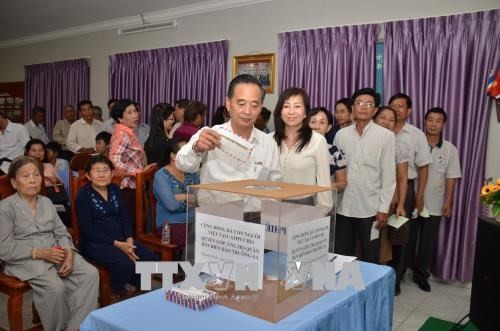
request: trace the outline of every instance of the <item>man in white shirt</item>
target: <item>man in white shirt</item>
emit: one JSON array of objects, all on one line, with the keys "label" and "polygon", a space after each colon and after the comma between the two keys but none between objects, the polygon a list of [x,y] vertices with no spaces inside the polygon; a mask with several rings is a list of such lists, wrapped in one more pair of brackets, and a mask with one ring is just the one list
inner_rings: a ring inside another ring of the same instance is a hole
[{"label": "man in white shirt", "polygon": [[372,119],[376,109],[376,92],[370,88],[364,88],[355,92],[351,99],[353,103],[353,113],[356,120],[355,124],[339,130],[335,136],[333,145],[345,153],[347,176],[347,185],[344,191],[340,196],[336,217],[335,240],[335,252],[344,255],[354,255],[356,237],[360,239],[361,249],[361,260],[375,263],[379,261],[380,242],[378,238],[378,230],[387,223],[389,208],[396,188],[395,138],[392,132],[374,123]]},{"label": "man in white shirt", "polygon": [[59,157],[68,161],[69,162],[74,154],[68,150],[66,145],[67,139],[71,125],[75,122],[76,118],[76,113],[73,105],[68,104],[63,107],[63,119],[57,121],[53,129],[53,140],[60,144],[62,149],[60,153],[59,152]]},{"label": "man in white shirt", "polygon": [[0,175],[7,173],[9,165],[13,159],[24,154],[24,149],[27,143],[30,139],[28,132],[24,126],[20,124],[10,122],[6,117],[2,109],[0,112]]},{"label": "man in white shirt", "polygon": [[92,104],[90,100],[84,100],[79,102],[78,107],[81,118],[72,124],[69,131],[66,145],[68,149],[74,153],[95,153],[95,136],[103,130],[102,123],[94,119]]},{"label": "man in white shirt", "polygon": [[75,122],[76,118],[76,113],[73,105],[68,104],[63,107],[63,119],[57,121],[54,127],[53,132],[53,140],[59,143],[63,149],[66,149],[66,143],[69,132],[71,125]]},{"label": "man in white shirt", "polygon": [[183,123],[184,121],[184,112],[187,107],[189,100],[187,99],[180,99],[175,102],[174,111],[174,115],[176,122],[172,128],[169,133],[169,139],[172,139],[175,132]]},{"label": "man in white shirt", "polygon": [[412,221],[420,214],[424,207],[424,195],[428,174],[428,167],[432,160],[425,135],[421,130],[410,124],[407,121],[412,111],[412,100],[407,94],[399,93],[392,96],[389,101],[390,107],[395,110],[397,116],[394,131],[396,134],[396,140],[408,146],[409,150],[408,175],[408,186],[405,204],[405,210],[410,221],[410,225],[407,245],[393,246],[393,260],[391,264],[396,271],[396,287],[395,292],[397,296],[400,292],[400,283],[403,278],[409,264],[412,264],[416,245],[418,229],[418,224]]},{"label": "man in white shirt", "polygon": [[[226,106],[231,116],[231,120],[221,125],[217,125],[212,128],[205,127],[198,131],[190,140],[176,155],[176,164],[179,169],[185,172],[196,172],[200,169],[200,180],[202,184],[208,183],[250,179],[281,181],[281,173],[278,148],[274,140],[269,136],[254,127],[255,122],[261,111],[265,93],[259,81],[251,75],[239,75],[232,80],[229,86],[226,101]],[[221,137],[216,131],[221,127],[228,130],[255,145],[247,162],[240,161],[227,154],[219,148]],[[197,198],[202,203],[222,203],[229,200],[224,200],[228,195],[218,195],[206,194]]]},{"label": "man in white shirt", "polygon": [[31,116],[31,120],[24,124],[24,125],[28,132],[31,139],[38,139],[42,141],[46,144],[50,141],[47,135],[44,127],[42,123],[44,122],[46,112],[44,108],[36,106],[32,109]]},{"label": "man in white shirt", "polygon": [[452,144],[442,138],[442,132],[447,120],[446,112],[442,108],[436,107],[430,109],[425,116],[426,134],[429,148],[432,155],[432,162],[429,166],[428,176],[424,199],[430,218],[419,217],[417,220],[413,221],[419,225],[418,242],[413,272],[413,279],[423,291],[430,292],[431,288],[427,280],[430,276],[429,267],[434,250],[439,230],[440,221],[442,216],[449,219],[451,215],[453,207],[453,199],[454,191],[457,179],[461,177],[461,170],[457,148]]}]

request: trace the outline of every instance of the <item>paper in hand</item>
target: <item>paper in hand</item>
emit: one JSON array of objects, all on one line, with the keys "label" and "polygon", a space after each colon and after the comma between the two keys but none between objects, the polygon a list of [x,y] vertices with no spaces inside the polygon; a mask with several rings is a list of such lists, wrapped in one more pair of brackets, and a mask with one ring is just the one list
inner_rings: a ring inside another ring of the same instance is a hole
[{"label": "paper in hand", "polygon": [[430,215],[426,207],[424,206],[420,214],[421,217],[426,218],[430,218]]},{"label": "paper in hand", "polygon": [[387,224],[397,229],[399,228],[409,220],[408,218],[402,216],[398,216],[395,214],[394,214],[389,217],[388,222]]},{"label": "paper in hand", "polygon": [[244,163],[248,162],[251,153],[255,145],[251,143],[237,135],[225,128],[221,126],[216,129],[216,132],[221,135],[220,149],[225,153],[237,160]]},{"label": "paper in hand", "polygon": [[371,241],[375,240],[379,238],[379,229],[376,228],[378,222],[374,221],[371,229],[370,237],[370,241]]}]

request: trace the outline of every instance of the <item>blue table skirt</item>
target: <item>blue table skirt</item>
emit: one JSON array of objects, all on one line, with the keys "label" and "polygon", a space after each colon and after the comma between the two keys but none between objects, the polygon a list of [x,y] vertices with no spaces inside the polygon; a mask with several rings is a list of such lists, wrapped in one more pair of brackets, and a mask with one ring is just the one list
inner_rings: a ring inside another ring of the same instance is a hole
[{"label": "blue table skirt", "polygon": [[289,331],[294,330],[323,330],[327,331],[336,330],[342,331],[367,330],[375,330],[380,331],[391,330],[394,293],[395,275],[394,271],[389,267],[360,262],[360,268],[366,288],[363,292],[352,289],[331,291],[275,324],[228,308],[220,305],[215,305],[203,311],[194,311],[165,300],[165,289],[154,290],[148,293],[92,312],[81,325],[80,330],[85,331],[93,330],[98,331],[119,330],[138,331],[191,330],[236,330],[240,331],[275,330]]}]

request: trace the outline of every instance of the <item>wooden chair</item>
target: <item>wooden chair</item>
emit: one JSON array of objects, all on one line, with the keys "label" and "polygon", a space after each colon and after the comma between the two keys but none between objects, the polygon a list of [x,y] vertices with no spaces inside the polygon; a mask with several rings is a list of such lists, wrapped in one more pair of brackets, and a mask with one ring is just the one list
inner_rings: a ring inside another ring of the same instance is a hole
[{"label": "wooden chair", "polygon": [[[156,200],[154,196],[153,187],[154,175],[159,168],[157,164],[153,163],[146,168],[141,172],[136,174],[136,218],[135,222],[136,228],[136,238],[151,250],[161,254],[161,259],[164,261],[173,261],[173,251],[179,247],[177,245],[161,243],[161,234],[156,229],[155,223],[156,215]],[[152,231],[149,233],[145,233],[146,224],[145,220],[148,214],[150,215],[152,222]]]},{"label": "wooden chair", "polygon": [[78,247],[79,245],[79,229],[77,225],[77,221],[76,210],[74,203],[76,196],[77,189],[83,185],[77,181],[85,177],[84,166],[87,161],[92,155],[88,153],[77,153],[71,160],[70,164],[69,185],[70,191],[69,195],[70,201],[70,216],[71,232],[75,246]]},{"label": "wooden chair", "polygon": [[[3,271],[3,263],[0,263],[0,291],[8,296],[7,306],[9,326],[10,330],[19,331],[23,330],[22,307],[23,309],[23,294],[32,289],[30,285],[26,282],[7,275]],[[0,176],[0,200],[12,195],[15,191],[12,187],[6,175]],[[33,318],[32,322],[35,324],[40,324],[40,320],[35,308],[32,304]],[[40,329],[40,325],[30,329],[31,330],[36,330]]]}]

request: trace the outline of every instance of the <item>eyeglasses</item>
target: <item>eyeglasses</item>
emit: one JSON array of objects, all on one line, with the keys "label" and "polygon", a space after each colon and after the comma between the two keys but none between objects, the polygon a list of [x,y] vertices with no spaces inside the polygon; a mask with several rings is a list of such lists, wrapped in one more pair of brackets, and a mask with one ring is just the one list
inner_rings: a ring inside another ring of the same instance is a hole
[{"label": "eyeglasses", "polygon": [[366,108],[372,108],[376,105],[372,102],[357,101],[353,103],[355,104],[354,105],[358,106],[356,107],[361,107],[366,106]]},{"label": "eyeglasses", "polygon": [[110,173],[111,170],[108,168],[95,168],[97,169],[93,169],[90,171],[96,174],[106,174]]}]

